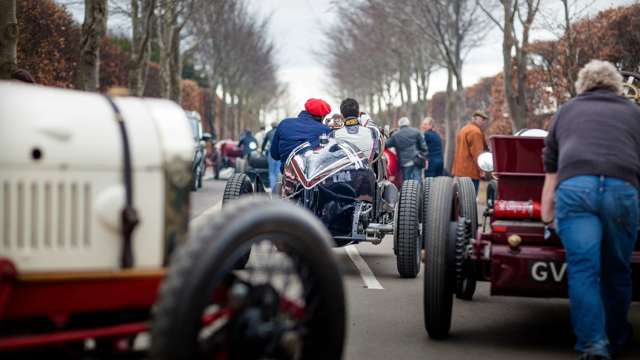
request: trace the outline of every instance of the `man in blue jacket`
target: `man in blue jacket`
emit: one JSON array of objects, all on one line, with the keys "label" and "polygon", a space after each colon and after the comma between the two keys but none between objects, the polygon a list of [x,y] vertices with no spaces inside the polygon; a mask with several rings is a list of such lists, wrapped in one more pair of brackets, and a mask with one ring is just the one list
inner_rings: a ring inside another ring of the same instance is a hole
[{"label": "man in blue jacket", "polygon": [[443,164],[444,166],[441,139],[439,134],[433,130],[433,119],[430,117],[426,117],[421,124],[421,129],[424,134],[425,141],[428,149],[428,166],[425,172],[425,177],[435,177],[443,175]]},{"label": "man in blue jacket", "polygon": [[271,142],[271,157],[275,160],[281,160],[281,166],[280,170],[282,173],[286,161],[290,154],[296,147],[305,142],[309,142],[314,147],[319,145],[319,136],[323,134],[330,134],[331,129],[322,123],[323,118],[331,112],[331,108],[329,104],[323,100],[311,98],[305,102],[305,111],[301,111],[297,117],[284,119],[278,126]]}]

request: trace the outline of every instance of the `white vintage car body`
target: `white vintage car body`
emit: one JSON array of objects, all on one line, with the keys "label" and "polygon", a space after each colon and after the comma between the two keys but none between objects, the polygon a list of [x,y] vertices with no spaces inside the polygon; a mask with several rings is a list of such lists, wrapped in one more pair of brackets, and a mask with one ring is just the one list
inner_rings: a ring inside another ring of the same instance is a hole
[{"label": "white vintage car body", "polygon": [[[110,271],[119,269],[122,240],[120,215],[125,203],[125,192],[123,176],[123,140],[113,109],[104,95],[0,81],[0,258],[9,258],[20,274],[45,272]],[[194,142],[184,111],[176,104],[165,100],[130,98],[113,98],[123,116],[130,148],[133,173],[133,204],[141,221],[133,233],[132,239],[135,268],[159,268],[165,264],[167,240],[170,236],[171,190],[189,184]]]}]

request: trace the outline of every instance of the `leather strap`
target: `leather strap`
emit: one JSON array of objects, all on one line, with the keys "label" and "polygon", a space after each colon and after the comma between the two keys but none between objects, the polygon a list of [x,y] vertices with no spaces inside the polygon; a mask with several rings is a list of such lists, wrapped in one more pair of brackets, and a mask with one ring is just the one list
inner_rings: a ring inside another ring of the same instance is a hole
[{"label": "leather strap", "polygon": [[139,222],[138,214],[133,204],[133,171],[130,146],[129,144],[125,122],[119,109],[111,97],[105,96],[114,111],[117,123],[119,128],[122,140],[123,156],[123,180],[125,188],[125,206],[121,212],[121,223],[122,225],[121,232],[123,243],[120,261],[121,268],[132,268],[134,263],[134,258],[132,242],[132,235]]}]

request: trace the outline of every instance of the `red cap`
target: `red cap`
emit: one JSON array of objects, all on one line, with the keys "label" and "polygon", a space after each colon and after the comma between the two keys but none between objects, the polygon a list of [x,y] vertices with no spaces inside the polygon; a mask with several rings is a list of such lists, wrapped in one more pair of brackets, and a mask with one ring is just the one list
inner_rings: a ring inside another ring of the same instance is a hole
[{"label": "red cap", "polygon": [[325,116],[331,112],[331,108],[329,104],[323,100],[319,99],[311,98],[306,101],[305,106],[305,110],[314,116],[321,117]]}]

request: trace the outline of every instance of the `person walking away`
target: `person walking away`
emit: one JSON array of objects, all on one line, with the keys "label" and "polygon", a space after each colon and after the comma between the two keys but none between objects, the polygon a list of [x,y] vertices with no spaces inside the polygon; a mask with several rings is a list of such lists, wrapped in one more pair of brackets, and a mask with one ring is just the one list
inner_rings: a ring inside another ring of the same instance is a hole
[{"label": "person walking away", "polygon": [[265,130],[265,126],[263,125],[261,125],[260,130],[255,134],[255,138],[257,143],[258,148],[262,148],[266,132]]},{"label": "person walking away", "polygon": [[579,73],[576,87],[578,95],[560,108],[552,121],[549,133],[545,140],[544,156],[545,180],[542,197],[542,219],[545,224],[556,227],[566,252],[570,307],[573,329],[577,339],[575,348],[580,354],[579,359],[608,359],[632,339],[632,330],[627,318],[631,298],[632,286],[630,263],[638,232],[639,206],[638,193],[640,185],[640,108],[622,96],[622,78],[612,63],[592,59]]},{"label": "person walking away", "polygon": [[319,136],[323,134],[330,134],[331,130],[329,127],[323,124],[323,118],[331,112],[331,107],[327,102],[321,99],[312,98],[307,100],[304,106],[305,110],[300,112],[297,117],[289,118],[282,120],[278,126],[272,140],[270,152],[272,159],[281,161],[280,170],[282,174],[287,159],[292,151],[301,144],[308,142],[314,147],[319,146]]},{"label": "person walking away", "polygon": [[372,161],[373,149],[377,139],[377,133],[374,129],[367,127],[361,125],[359,117],[360,113],[359,109],[359,105],[357,101],[348,97],[347,99],[343,100],[340,106],[340,112],[344,119],[344,126],[334,131],[332,135],[335,139],[344,140],[349,142],[363,152],[364,156],[368,161]]},{"label": "person walking away", "polygon": [[418,129],[411,127],[408,117],[402,117],[398,123],[400,127],[385,143],[385,147],[395,148],[400,166],[402,168],[403,180],[421,180],[421,171],[424,167],[424,163],[428,155],[428,150],[423,136]]},{"label": "person walking away", "polygon": [[459,177],[468,177],[472,179],[476,192],[478,192],[480,178],[482,177],[482,172],[477,163],[478,156],[487,148],[483,131],[489,123],[489,118],[483,111],[475,111],[470,121],[465,126],[461,128],[456,136],[456,146],[454,159],[452,169],[452,175]]},{"label": "person walking away", "polygon": [[435,177],[443,175],[443,167],[444,163],[443,158],[441,137],[437,132],[433,130],[433,119],[430,117],[426,117],[421,124],[421,131],[423,131],[426,144],[429,151],[427,159],[428,163],[425,173],[425,177]]},{"label": "person walking away", "polygon": [[278,175],[280,171],[280,160],[274,160],[270,154],[272,141],[276,131],[278,125],[277,121],[271,122],[271,128],[265,135],[261,150],[262,150],[262,153],[266,155],[268,161],[269,179],[270,188],[273,190],[276,186]]}]

